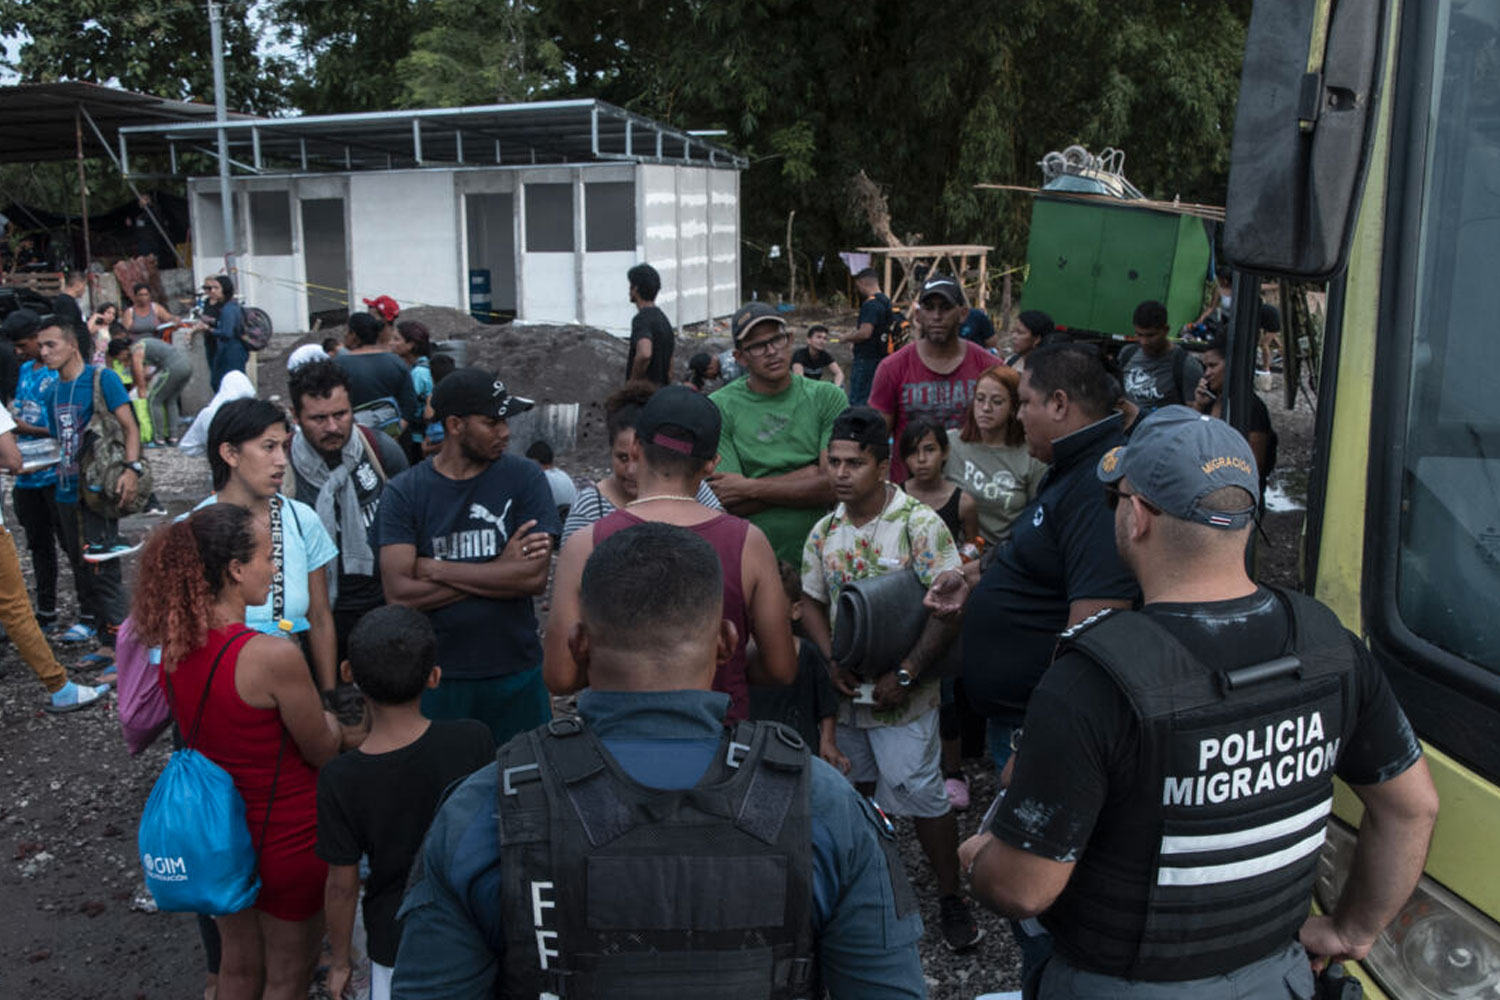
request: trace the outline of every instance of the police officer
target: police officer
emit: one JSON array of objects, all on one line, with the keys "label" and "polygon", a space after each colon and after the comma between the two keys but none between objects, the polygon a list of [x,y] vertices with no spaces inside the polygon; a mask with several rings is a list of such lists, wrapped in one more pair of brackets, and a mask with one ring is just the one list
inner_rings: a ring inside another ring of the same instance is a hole
[{"label": "police officer", "polygon": [[403,930],[391,994],[399,999],[504,997],[811,998],[822,985],[833,997],[909,998],[926,996],[916,945],[922,926],[888,826],[834,769],[810,754],[794,732],[771,723],[723,724],[730,696],[710,691],[715,671],[735,650],[734,625],[722,619],[722,569],[712,546],[685,528],[651,522],[616,533],[593,550],[580,586],[581,619],[568,636],[573,658],[587,674],[589,689],[579,696],[579,719],[560,719],[509,742],[495,763],[465,780],[444,804],[428,833],[401,911]]},{"label": "police officer", "polygon": [[[1245,439],[1226,424],[1181,406],[1168,406],[1144,418],[1129,445],[1107,451],[1096,468],[1114,510],[1117,545],[1144,592],[1141,612],[1104,612],[1069,630],[1030,702],[1010,785],[991,824],[961,848],[978,896],[1014,918],[1038,915],[1055,938],[1055,955],[1030,982],[1033,997],[1121,996],[1129,979],[1132,997],[1312,997],[1314,969],[1331,959],[1362,958],[1409,895],[1421,872],[1438,800],[1418,745],[1382,674],[1361,642],[1311,597],[1257,586],[1245,573],[1244,554],[1259,491],[1254,459]],[[1348,783],[1365,805],[1356,861],[1331,917],[1306,916],[1336,775]]]}]

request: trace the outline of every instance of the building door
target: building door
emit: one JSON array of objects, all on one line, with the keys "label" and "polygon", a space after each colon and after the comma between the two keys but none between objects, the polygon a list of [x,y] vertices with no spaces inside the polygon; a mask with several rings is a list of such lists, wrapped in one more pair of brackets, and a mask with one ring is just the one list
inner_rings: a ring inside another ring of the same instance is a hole
[{"label": "building door", "polygon": [[344,203],[342,198],[301,199],[302,224],[309,325],[315,325],[320,319],[324,326],[341,324],[347,320],[350,309],[349,278]]},{"label": "building door", "polygon": [[468,263],[471,278],[477,272],[488,272],[488,284],[491,300],[489,321],[494,322],[517,315],[514,197],[511,193],[466,194],[466,216]]}]

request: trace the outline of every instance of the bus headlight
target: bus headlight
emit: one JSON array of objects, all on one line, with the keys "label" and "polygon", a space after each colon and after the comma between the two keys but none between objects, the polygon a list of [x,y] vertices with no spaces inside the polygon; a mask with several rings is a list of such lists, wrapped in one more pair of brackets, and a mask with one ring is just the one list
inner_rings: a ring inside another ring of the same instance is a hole
[{"label": "bus headlight", "polygon": [[[1375,942],[1363,965],[1390,995],[1401,1000],[1500,1000],[1500,926],[1424,875],[1400,913]],[[1346,880],[1354,854],[1355,832],[1335,820],[1328,825],[1328,839],[1319,862],[1315,892],[1321,908],[1330,913]]]}]

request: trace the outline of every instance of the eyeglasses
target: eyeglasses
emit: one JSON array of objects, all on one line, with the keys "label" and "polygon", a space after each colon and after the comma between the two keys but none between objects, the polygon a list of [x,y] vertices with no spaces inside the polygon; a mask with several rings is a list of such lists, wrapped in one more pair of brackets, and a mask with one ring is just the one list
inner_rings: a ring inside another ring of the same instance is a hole
[{"label": "eyeglasses", "polygon": [[774,350],[779,350],[790,344],[791,336],[789,332],[782,332],[763,340],[749,345],[745,345],[739,348],[749,356],[759,358]]},{"label": "eyeglasses", "polygon": [[1134,497],[1139,499],[1148,512],[1154,515],[1162,513],[1161,509],[1147,500],[1139,492],[1126,492],[1116,484],[1104,484],[1107,506],[1112,511],[1116,510],[1121,500]]}]

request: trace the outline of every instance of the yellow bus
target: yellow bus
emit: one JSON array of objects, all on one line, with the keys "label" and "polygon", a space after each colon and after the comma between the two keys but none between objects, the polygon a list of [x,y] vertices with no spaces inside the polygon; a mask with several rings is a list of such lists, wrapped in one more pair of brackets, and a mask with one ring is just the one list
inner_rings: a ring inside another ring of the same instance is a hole
[{"label": "yellow bus", "polygon": [[[1256,0],[1247,45],[1232,160],[1225,251],[1250,288],[1256,274],[1330,279],[1303,558],[1303,585],[1369,640],[1427,751],[1443,804],[1425,874],[1413,898],[1356,970],[1368,997],[1500,998],[1500,440],[1500,0]],[[1342,788],[1320,871],[1317,903],[1331,907],[1350,862],[1359,809],[1354,796]],[[1231,421],[1242,422],[1256,332],[1247,310],[1235,312],[1228,408]]]}]

